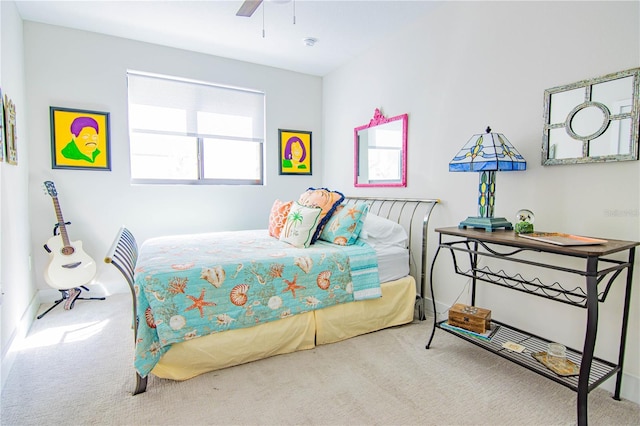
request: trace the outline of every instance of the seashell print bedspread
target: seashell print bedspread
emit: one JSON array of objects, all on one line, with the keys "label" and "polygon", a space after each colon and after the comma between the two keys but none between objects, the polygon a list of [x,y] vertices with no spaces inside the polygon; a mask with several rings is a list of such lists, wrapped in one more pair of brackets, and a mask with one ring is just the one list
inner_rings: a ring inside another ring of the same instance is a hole
[{"label": "seashell print bedspread", "polygon": [[340,246],[320,241],[308,248],[297,248],[268,235],[267,230],[221,232],[153,238],[144,242],[141,247],[136,267],[135,280],[138,308],[138,329],[134,364],[140,375],[145,378],[172,344],[210,334],[254,325],[341,303],[380,297],[381,293],[375,250],[361,240],[351,246]]}]

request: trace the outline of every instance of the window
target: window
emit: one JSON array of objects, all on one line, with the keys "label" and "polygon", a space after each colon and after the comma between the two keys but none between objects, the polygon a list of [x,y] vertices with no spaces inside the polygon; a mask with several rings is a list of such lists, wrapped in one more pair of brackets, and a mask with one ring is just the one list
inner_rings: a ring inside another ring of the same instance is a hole
[{"label": "window", "polygon": [[131,179],[132,183],[262,185],[264,180],[264,92],[220,86],[208,83],[129,71],[128,76]]}]

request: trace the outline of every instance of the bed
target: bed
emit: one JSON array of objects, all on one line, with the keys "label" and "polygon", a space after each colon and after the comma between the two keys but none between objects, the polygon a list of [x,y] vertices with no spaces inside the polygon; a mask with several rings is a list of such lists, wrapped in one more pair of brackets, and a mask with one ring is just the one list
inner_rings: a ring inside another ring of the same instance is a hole
[{"label": "bed", "polygon": [[[366,205],[362,228],[349,244],[345,245],[341,237],[322,238],[319,231],[313,244],[296,246],[272,235],[271,230],[234,231],[150,238],[139,247],[133,234],[125,225],[119,230],[105,259],[121,272],[128,284],[132,294],[136,381],[134,395],[146,391],[148,373],[164,379],[185,380],[204,373],[276,355],[308,349],[424,318],[427,254],[427,230],[429,217],[438,200],[422,199],[389,199],[365,197],[344,197],[339,200],[341,213],[327,213],[322,235],[337,227],[332,219]],[[257,262],[259,257],[270,259],[265,263]]]}]

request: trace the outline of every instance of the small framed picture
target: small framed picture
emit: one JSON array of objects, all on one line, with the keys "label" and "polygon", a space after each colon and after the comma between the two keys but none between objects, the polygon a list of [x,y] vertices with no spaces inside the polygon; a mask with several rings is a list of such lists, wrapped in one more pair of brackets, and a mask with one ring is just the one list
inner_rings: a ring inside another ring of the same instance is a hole
[{"label": "small framed picture", "polygon": [[289,130],[279,129],[279,175],[312,175],[312,133],[308,131]]},{"label": "small framed picture", "polygon": [[7,164],[18,165],[17,148],[16,123],[16,107],[12,100],[5,94],[3,103],[4,113],[4,146],[6,157]]},{"label": "small framed picture", "polygon": [[83,110],[55,107],[50,107],[51,145],[52,167],[54,169],[111,170],[110,153],[110,142],[109,113],[105,112]]},{"label": "small framed picture", "polygon": [[1,87],[0,89],[0,162],[4,161],[5,143],[5,138],[4,117],[4,105]]}]

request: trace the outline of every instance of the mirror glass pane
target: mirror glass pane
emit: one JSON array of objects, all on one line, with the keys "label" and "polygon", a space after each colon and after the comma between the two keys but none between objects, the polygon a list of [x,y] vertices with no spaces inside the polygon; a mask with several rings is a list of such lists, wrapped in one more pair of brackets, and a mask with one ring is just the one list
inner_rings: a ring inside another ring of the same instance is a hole
[{"label": "mirror glass pane", "polygon": [[[592,100],[607,105],[622,104],[631,105],[631,95],[633,92],[633,76],[627,77],[596,84],[592,85]],[[611,111],[612,115],[617,113],[620,111]]]},{"label": "mirror glass pane", "polygon": [[406,114],[386,119],[377,108],[374,117],[368,125],[361,126],[354,129],[355,156],[354,175],[354,183],[355,187],[366,186],[406,186],[406,140],[407,118]]},{"label": "mirror glass pane", "polygon": [[554,159],[562,159],[582,157],[583,143],[581,141],[571,138],[563,128],[550,129],[550,135],[549,139],[553,140],[553,144],[550,145],[549,158]]},{"label": "mirror glass pane", "polygon": [[587,137],[594,134],[605,124],[605,120],[608,120],[603,110],[595,106],[587,106],[577,111],[571,120],[570,125],[574,133],[581,137]]},{"label": "mirror glass pane", "polygon": [[564,123],[567,117],[574,107],[584,102],[584,89],[575,89],[551,95],[553,102],[551,103],[550,108],[551,117],[550,122],[551,124],[560,123]]},{"label": "mirror glass pane", "polygon": [[610,153],[619,154],[629,154],[631,151],[628,135],[630,134],[631,124],[631,119],[613,121],[610,127],[599,137],[591,142],[589,148],[589,156],[596,156],[609,155]]}]

